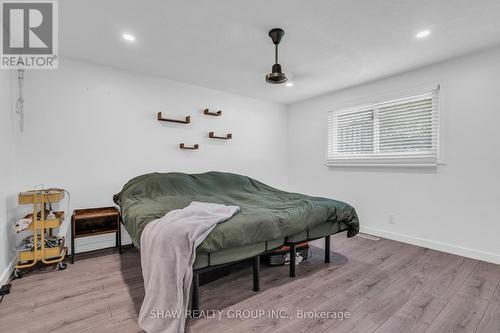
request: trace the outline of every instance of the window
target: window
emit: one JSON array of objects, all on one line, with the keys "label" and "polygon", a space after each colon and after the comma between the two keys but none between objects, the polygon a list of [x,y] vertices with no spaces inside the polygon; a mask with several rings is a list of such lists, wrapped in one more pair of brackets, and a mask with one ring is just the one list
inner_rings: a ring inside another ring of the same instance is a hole
[{"label": "window", "polygon": [[439,89],[434,91],[414,96],[337,111],[329,112],[328,127],[328,165],[420,165],[433,166],[437,165],[439,151],[438,114],[438,99]]}]

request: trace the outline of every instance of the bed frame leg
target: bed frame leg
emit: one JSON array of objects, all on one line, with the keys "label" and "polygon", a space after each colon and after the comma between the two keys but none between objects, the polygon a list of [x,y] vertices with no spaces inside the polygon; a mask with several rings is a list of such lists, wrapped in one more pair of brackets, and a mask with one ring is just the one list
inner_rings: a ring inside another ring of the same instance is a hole
[{"label": "bed frame leg", "polygon": [[260,256],[258,255],[253,258],[253,291],[258,292],[260,289]]},{"label": "bed frame leg", "polygon": [[295,277],[296,263],[296,245],[297,244],[294,243],[290,244],[290,274],[289,272],[290,277],[294,278]]},{"label": "bed frame leg", "polygon": [[121,214],[119,214],[118,221],[117,220],[118,225],[116,235],[116,242],[120,256],[123,252],[122,249],[121,224]]},{"label": "bed frame leg", "polygon": [[116,233],[116,242],[118,249],[119,254],[121,255],[123,253],[122,249],[121,234],[121,226],[119,223],[118,230]]},{"label": "bed frame leg", "polygon": [[330,235],[325,237],[325,263],[330,263]]},{"label": "bed frame leg", "polygon": [[194,313],[194,311],[199,311],[200,294],[199,289],[199,275],[195,273],[193,273],[192,292],[192,298],[191,309]]}]

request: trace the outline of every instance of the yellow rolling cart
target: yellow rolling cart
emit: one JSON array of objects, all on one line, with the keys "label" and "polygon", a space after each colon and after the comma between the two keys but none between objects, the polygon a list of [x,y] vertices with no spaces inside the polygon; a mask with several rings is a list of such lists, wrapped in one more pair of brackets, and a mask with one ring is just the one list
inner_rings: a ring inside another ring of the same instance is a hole
[{"label": "yellow rolling cart", "polygon": [[50,189],[48,190],[36,190],[19,193],[18,200],[18,204],[29,204],[33,205],[33,213],[26,216],[26,218],[32,218],[32,221],[27,230],[31,231],[33,235],[33,249],[22,250],[18,251],[18,262],[16,266],[15,274],[16,278],[21,276],[21,270],[35,266],[40,260],[44,264],[57,264],[59,269],[65,269],[67,264],[63,262],[68,251],[66,245],[64,236],[58,246],[54,247],[46,247],[45,242],[45,238],[52,233],[52,229],[57,228],[63,223],[65,216],[64,212],[54,212],[55,217],[47,220],[46,213],[46,204],[55,203],[61,201],[65,195],[65,191],[58,189]]}]

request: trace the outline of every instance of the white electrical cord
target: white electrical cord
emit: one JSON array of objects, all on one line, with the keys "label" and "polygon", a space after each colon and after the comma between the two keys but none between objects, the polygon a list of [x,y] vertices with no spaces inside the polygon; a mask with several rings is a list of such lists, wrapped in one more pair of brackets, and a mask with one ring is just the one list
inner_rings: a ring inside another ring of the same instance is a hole
[{"label": "white electrical cord", "polygon": [[24,78],[24,70],[22,69],[18,69],[18,76],[19,92],[19,96],[16,103],[16,112],[19,116],[19,120],[20,130],[22,133],[24,130],[24,100],[23,96]]}]

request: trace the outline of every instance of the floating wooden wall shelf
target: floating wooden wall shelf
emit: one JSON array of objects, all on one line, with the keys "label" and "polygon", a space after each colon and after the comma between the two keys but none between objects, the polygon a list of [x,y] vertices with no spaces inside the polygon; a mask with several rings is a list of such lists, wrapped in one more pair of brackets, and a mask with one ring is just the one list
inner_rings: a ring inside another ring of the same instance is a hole
[{"label": "floating wooden wall shelf", "polygon": [[232,134],[230,133],[225,136],[216,136],[215,137],[214,132],[209,132],[209,138],[220,139],[232,139]]},{"label": "floating wooden wall shelf", "polygon": [[164,118],[162,116],[162,112],[158,112],[157,117],[158,121],[173,122],[178,123],[189,124],[190,122],[190,116],[186,116],[185,120],[172,119]]},{"label": "floating wooden wall shelf", "polygon": [[199,149],[199,144],[195,144],[194,146],[185,146],[185,144],[184,143],[180,143],[180,149],[186,149],[195,150]]},{"label": "floating wooden wall shelf", "polygon": [[220,110],[216,112],[210,112],[208,108],[204,110],[204,114],[206,115],[215,116],[220,116],[222,115],[222,111]]}]

